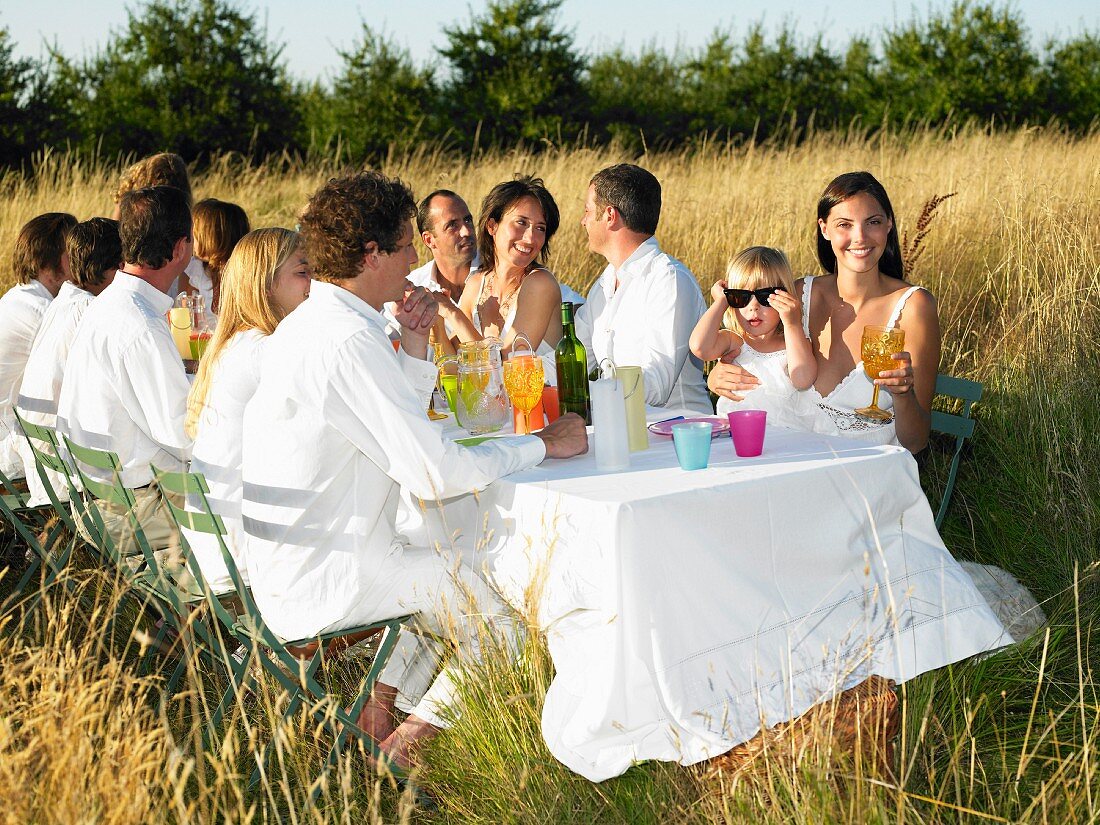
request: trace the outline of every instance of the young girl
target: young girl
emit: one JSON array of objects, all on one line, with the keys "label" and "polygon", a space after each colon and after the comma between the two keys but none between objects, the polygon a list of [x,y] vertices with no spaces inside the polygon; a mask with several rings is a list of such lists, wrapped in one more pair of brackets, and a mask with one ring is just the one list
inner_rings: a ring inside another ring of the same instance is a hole
[{"label": "young girl", "polygon": [[244,210],[236,204],[209,198],[196,203],[192,211],[193,228],[194,256],[202,266],[189,265],[179,282],[179,290],[198,294],[203,297],[205,308],[215,324],[220,307],[220,291],[221,275],[235,246],[250,230],[249,220]]},{"label": "young girl", "polygon": [[[738,253],[730,262],[725,279],[718,280],[711,288],[713,303],[697,324],[690,338],[690,350],[703,361],[717,360],[740,365],[759,378],[761,385],[744,394],[744,400],[736,402],[724,397],[719,399],[717,411],[720,415],[739,409],[762,409],[768,411],[770,424],[793,426],[796,413],[795,392],[811,387],[816,377],[817,366],[808,340],[801,327],[801,305],[796,293],[790,265],[784,253],[770,247],[755,246]],[[730,318],[725,328],[721,325],[728,306]]]},{"label": "young girl", "polygon": [[[259,377],[260,352],[265,338],[274,331],[278,323],[308,296],[312,276],[297,233],[280,227],[252,231],[239,242],[225,270],[221,321],[204,355],[188,400],[186,430],[195,438],[190,471],[204,473],[209,485],[211,507],[223,518],[227,531],[226,542],[244,577],[248,576],[241,550],[244,536],[241,513],[243,486],[241,466],[243,413],[256,388]],[[218,592],[233,587],[216,541],[209,535],[187,531],[187,539],[209,584]]]}]

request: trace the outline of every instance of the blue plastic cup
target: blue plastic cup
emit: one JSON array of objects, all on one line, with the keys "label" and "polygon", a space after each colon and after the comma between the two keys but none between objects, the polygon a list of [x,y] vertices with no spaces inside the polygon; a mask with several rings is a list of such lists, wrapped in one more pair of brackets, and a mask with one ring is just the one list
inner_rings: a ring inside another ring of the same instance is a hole
[{"label": "blue plastic cup", "polygon": [[671,429],[678,462],[683,470],[695,470],[707,468],[711,446],[712,426],[709,422],[693,422],[673,425]]}]

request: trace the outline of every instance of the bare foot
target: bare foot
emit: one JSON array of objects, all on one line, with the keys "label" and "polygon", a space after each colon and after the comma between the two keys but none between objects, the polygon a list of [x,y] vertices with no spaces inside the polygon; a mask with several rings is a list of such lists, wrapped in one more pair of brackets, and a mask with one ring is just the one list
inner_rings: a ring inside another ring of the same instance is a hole
[{"label": "bare foot", "polygon": [[407,772],[412,768],[416,752],[421,745],[438,735],[441,729],[414,715],[410,715],[380,746],[383,755],[396,767]]}]

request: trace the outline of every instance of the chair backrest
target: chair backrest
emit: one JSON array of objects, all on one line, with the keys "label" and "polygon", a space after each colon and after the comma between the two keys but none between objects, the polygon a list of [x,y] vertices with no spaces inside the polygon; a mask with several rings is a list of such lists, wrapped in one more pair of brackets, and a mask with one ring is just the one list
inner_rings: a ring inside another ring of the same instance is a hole
[{"label": "chair backrest", "polygon": [[[181,548],[194,577],[218,619],[232,627],[235,621],[209,586],[186,537],[185,529],[214,536],[244,613],[267,645],[277,642],[266,626],[225,540],[227,533],[222,517],[212,511],[208,500],[209,488],[204,476],[200,473],[168,472],[153,466],[154,482],[162,492],[161,499],[177,526]],[[173,494],[192,506],[192,511],[178,504],[169,494]]]},{"label": "chair backrest", "polygon": [[[70,531],[75,531],[75,523],[66,502],[70,502],[75,506],[80,507],[81,502],[77,480],[74,472],[62,458],[62,450],[55,431],[49,427],[27,421],[16,408],[14,412],[17,421],[24,434],[35,461],[37,471],[46,493],[56,513]],[[51,471],[62,479],[66,486],[64,499],[59,494],[48,471]]]},{"label": "chair backrest", "polygon": [[5,502],[11,509],[16,510],[27,508],[27,496],[7,475],[0,471],[0,494]]},{"label": "chair backrest", "polygon": [[[67,435],[63,435],[64,444],[73,460],[73,466],[82,485],[86,503],[84,523],[100,551],[122,569],[126,564],[119,548],[107,527],[97,501],[106,502],[125,512],[136,543],[149,567],[155,565],[153,554],[135,511],[136,501],[133,491],[123,485],[121,478],[122,466],[117,454],[76,444]],[[105,481],[89,476],[83,468],[83,464],[109,473],[110,481]]]},{"label": "chair backrest", "polygon": [[935,520],[937,530],[942,526],[952,495],[963,447],[967,438],[972,437],[975,430],[975,420],[971,417],[973,404],[981,399],[983,388],[982,384],[966,379],[941,374],[937,376],[935,395],[957,399],[959,411],[956,413],[933,410],[931,414],[931,427],[932,431],[955,437],[955,447],[951,461],[946,486]]}]

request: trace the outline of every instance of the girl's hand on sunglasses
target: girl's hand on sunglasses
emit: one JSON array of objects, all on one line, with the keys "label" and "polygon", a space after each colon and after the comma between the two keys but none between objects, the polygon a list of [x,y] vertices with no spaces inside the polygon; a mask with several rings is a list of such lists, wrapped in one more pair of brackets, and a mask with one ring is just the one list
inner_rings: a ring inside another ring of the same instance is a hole
[{"label": "girl's hand on sunglasses", "polygon": [[724,291],[727,287],[727,282],[724,278],[716,281],[711,287],[710,292],[713,301],[725,304],[726,300]]},{"label": "girl's hand on sunglasses", "polygon": [[802,308],[800,300],[797,296],[782,290],[778,290],[769,297],[769,306],[776,310],[780,317],[785,329],[799,329],[801,325]]}]

